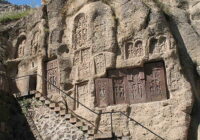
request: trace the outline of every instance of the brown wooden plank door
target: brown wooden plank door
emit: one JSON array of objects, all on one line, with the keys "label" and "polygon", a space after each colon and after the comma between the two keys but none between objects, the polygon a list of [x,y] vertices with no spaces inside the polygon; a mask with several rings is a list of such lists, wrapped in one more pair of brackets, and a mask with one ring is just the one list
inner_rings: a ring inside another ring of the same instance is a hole
[{"label": "brown wooden plank door", "polygon": [[[57,60],[53,60],[46,63],[46,78],[48,82],[47,83],[47,94],[49,94],[59,92],[59,91],[56,87],[60,88],[60,80],[59,71],[58,60],[56,59]],[[54,85],[56,86],[53,86]]]},{"label": "brown wooden plank door", "polygon": [[109,78],[99,78],[95,80],[96,96],[96,101],[98,106],[101,107],[105,107],[113,104],[113,95],[112,80]]},{"label": "brown wooden plank door", "polygon": [[166,80],[164,67],[164,63],[162,62],[155,62],[153,63],[149,63],[145,64],[146,83],[147,101],[157,101],[165,99],[167,99],[167,93]]},{"label": "brown wooden plank door", "polygon": [[145,84],[145,80],[144,69],[142,68],[138,68],[134,69],[131,69],[128,74],[127,77],[126,83],[125,86],[126,84],[126,89],[125,89],[129,96],[129,100],[130,104],[145,102],[146,100]]}]

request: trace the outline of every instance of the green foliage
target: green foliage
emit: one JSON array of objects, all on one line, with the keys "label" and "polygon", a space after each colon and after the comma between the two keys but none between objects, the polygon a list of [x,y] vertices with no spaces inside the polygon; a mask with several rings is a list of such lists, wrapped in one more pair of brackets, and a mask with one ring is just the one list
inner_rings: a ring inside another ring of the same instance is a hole
[{"label": "green foliage", "polygon": [[17,12],[12,12],[6,13],[0,16],[0,23],[7,23],[8,22],[17,20],[27,16],[31,13],[31,10],[27,10],[22,12],[19,12],[15,13]]}]

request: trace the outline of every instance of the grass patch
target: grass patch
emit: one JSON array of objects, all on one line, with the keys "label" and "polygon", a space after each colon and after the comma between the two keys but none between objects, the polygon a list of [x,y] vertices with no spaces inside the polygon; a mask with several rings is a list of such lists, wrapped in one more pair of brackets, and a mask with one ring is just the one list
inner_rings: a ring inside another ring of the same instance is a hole
[{"label": "grass patch", "polygon": [[32,11],[31,10],[27,10],[22,12],[16,12],[18,13],[14,12],[4,13],[4,14],[0,16],[0,23],[5,23],[13,21],[18,20],[29,15],[29,13],[30,15]]}]

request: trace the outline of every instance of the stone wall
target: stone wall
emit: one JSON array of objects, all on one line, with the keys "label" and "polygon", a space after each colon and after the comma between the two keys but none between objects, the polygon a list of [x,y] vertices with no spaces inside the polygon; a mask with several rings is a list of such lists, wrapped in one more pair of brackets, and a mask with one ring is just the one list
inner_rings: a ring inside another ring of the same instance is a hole
[{"label": "stone wall", "polygon": [[[20,101],[20,104],[29,123],[31,129],[36,139],[37,140],[76,140],[82,140],[86,139],[86,138],[83,133],[83,132],[73,125],[66,121],[65,117],[62,117],[58,114],[57,114],[52,110],[41,102],[36,100],[37,99],[31,98],[33,99],[25,99]],[[26,105],[28,104],[29,106]]]}]

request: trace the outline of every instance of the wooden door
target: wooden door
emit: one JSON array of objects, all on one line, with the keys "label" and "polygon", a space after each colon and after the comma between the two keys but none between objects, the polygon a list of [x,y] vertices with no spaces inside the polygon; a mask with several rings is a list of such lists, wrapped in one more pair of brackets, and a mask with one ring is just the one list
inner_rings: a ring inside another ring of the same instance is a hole
[{"label": "wooden door", "polygon": [[56,88],[60,88],[60,80],[59,71],[58,60],[53,60],[48,62],[47,61],[46,68],[46,78],[48,82],[47,83],[47,94],[49,94],[58,92],[60,91]]},{"label": "wooden door", "polygon": [[101,107],[105,107],[109,105],[112,105],[113,103],[113,93],[112,80],[108,78],[99,78],[95,80],[96,94],[96,101],[98,106]]},{"label": "wooden door", "polygon": [[165,99],[167,99],[167,93],[166,80],[165,76],[164,63],[162,62],[155,62],[153,63],[149,63],[145,64],[146,83],[147,101],[157,101]]}]

